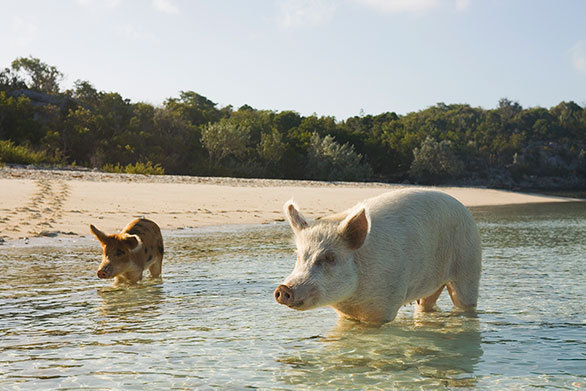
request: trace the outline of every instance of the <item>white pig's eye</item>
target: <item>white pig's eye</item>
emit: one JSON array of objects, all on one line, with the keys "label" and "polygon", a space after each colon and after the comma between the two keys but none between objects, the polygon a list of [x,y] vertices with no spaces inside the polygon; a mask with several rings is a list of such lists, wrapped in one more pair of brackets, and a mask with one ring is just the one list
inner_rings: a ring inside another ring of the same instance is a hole
[{"label": "white pig's eye", "polygon": [[330,251],[329,251],[327,252],[319,257],[318,258],[316,261],[318,264],[332,264],[335,262],[336,258],[334,253]]}]

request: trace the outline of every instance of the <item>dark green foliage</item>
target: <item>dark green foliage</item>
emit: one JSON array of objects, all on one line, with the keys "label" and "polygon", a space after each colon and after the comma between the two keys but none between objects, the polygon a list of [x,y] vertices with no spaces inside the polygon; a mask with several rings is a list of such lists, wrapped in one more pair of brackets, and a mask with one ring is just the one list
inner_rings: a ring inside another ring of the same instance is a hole
[{"label": "dark green foliage", "polygon": [[169,98],[165,103],[165,107],[180,114],[182,118],[184,118],[189,121],[194,125],[201,125],[218,121],[222,116],[222,112],[216,108],[217,104],[202,96],[192,91],[180,91],[180,99],[174,98]]},{"label": "dark green foliage", "polygon": [[36,58],[29,56],[28,58],[22,57],[17,59],[12,62],[11,67],[14,73],[17,74],[20,72],[24,73],[30,81],[27,83],[30,89],[46,93],[59,93],[59,81],[63,78],[63,74],[58,71],[56,67],[47,65]]},{"label": "dark green foliage", "polygon": [[325,179],[330,181],[339,180],[356,181],[363,180],[371,176],[372,172],[369,166],[362,162],[362,155],[356,153],[353,146],[349,144],[338,144],[331,135],[321,137],[315,132],[311,135],[306,168],[307,177],[314,179]]},{"label": "dark green foliage", "polygon": [[447,179],[456,178],[462,173],[463,168],[463,164],[455,155],[451,147],[452,141],[444,140],[439,143],[429,136],[422,142],[420,147],[413,150],[414,158],[410,168],[409,173],[415,180],[427,184],[437,184]]},{"label": "dark green foliage", "polygon": [[9,91],[23,89],[27,88],[26,82],[13,70],[9,68],[6,68],[2,71],[0,71],[0,90],[5,91]]},{"label": "dark green foliage", "polygon": [[11,140],[17,144],[30,143],[38,145],[42,139],[44,131],[41,123],[35,119],[39,114],[40,111],[35,109],[32,105],[29,98],[22,96],[9,96],[6,91],[0,91],[0,140]]},{"label": "dark green foliage", "polygon": [[438,104],[423,110],[402,115],[391,112],[351,117],[343,121],[327,116],[303,116],[293,111],[257,110],[246,104],[234,111],[231,105],[219,108],[216,103],[192,91],[181,91],[178,98],[168,98],[160,108],[143,102],[133,103],[114,92],[99,91],[88,81],[76,81],[72,90],[60,92],[59,83],[63,75],[55,68],[32,57],[18,59],[0,73],[0,138],[3,142],[1,160],[6,163],[34,163],[49,162],[103,168],[119,172],[130,172],[287,178],[295,179],[413,181],[424,183],[465,183],[495,186],[549,186],[547,178],[555,178],[571,187],[586,187],[586,109],[573,102],[563,102],[550,109],[538,107],[525,109],[518,103],[505,98],[500,100],[496,108],[488,110],[463,104]]},{"label": "dark green foliage", "polygon": [[214,123],[209,123],[202,127],[201,134],[202,132],[201,142],[208,151],[210,168],[218,166],[222,160],[230,156],[237,158],[241,158],[245,156],[247,149],[248,142],[250,138],[250,127],[239,123],[236,121],[229,121],[225,119]]},{"label": "dark green foliage", "polygon": [[270,132],[262,133],[261,135],[261,139],[257,147],[257,152],[259,156],[265,163],[266,167],[273,165],[278,164],[283,157],[286,150],[286,144],[282,140],[282,135],[276,129],[272,129]]},{"label": "dark green foliage", "polygon": [[153,166],[152,162],[148,161],[147,163],[143,163],[139,162],[135,164],[129,164],[123,167],[119,163],[115,164],[117,165],[109,164],[104,165],[103,170],[107,172],[118,173],[136,174],[151,175],[164,175],[164,169],[158,164]]},{"label": "dark green foliage", "polygon": [[16,145],[9,140],[0,140],[0,162],[3,163],[7,162],[12,163],[29,165],[32,164],[38,165],[44,163],[54,163],[54,159],[50,158],[44,151],[36,151],[24,145]]}]

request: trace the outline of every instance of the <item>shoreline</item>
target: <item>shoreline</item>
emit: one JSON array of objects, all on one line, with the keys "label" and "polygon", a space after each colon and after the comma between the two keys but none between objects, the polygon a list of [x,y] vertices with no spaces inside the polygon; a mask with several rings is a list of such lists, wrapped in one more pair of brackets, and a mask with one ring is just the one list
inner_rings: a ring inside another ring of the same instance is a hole
[{"label": "shoreline", "polygon": [[264,224],[283,221],[282,205],[289,199],[295,199],[307,217],[312,218],[344,210],[364,199],[392,190],[409,187],[434,189],[448,193],[468,207],[553,202],[585,201],[581,199],[472,187],[436,186],[422,186],[373,182],[324,182],[320,181],[162,175],[120,174],[68,169],[38,169],[3,167],[0,172],[0,239],[13,240],[34,237],[77,237],[90,235],[88,224],[93,224],[108,233],[119,232],[128,222],[138,217],[151,218],[164,230],[247,224]]},{"label": "shoreline", "polygon": [[[89,246],[94,247],[99,244],[96,238],[88,231],[88,234],[74,235],[69,235],[59,234],[55,236],[35,236],[16,238],[0,238],[0,249],[28,248],[41,247],[53,247],[57,248],[64,247],[82,247]],[[221,233],[231,233],[243,231],[247,231],[251,229],[260,229],[268,227],[282,226],[289,231],[289,225],[284,221],[273,221],[275,222],[259,223],[231,224],[217,225],[210,225],[186,228],[182,227],[171,229],[161,229],[162,235],[165,240],[179,238],[187,236]]]}]

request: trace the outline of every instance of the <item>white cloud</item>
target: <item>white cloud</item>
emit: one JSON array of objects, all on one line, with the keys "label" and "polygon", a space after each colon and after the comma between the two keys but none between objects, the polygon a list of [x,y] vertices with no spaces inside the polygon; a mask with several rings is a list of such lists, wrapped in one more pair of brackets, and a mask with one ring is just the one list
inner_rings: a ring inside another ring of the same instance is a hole
[{"label": "white cloud", "polygon": [[331,18],[336,8],[335,2],[331,0],[280,0],[280,7],[279,24],[285,28],[300,27],[316,25],[323,23]]},{"label": "white cloud", "polygon": [[579,41],[570,49],[570,53],[572,60],[572,65],[578,72],[586,74],[586,49],[583,41]]},{"label": "white cloud", "polygon": [[155,9],[162,12],[170,14],[175,14],[179,13],[179,8],[174,4],[172,0],[153,0],[152,4]]},{"label": "white cloud", "polygon": [[[390,14],[407,13],[422,13],[437,7],[442,6],[462,12],[469,8],[471,0],[276,0],[279,7],[279,24],[284,28],[304,27],[322,24],[332,18],[338,5],[344,2],[351,2],[382,12]],[[153,0],[163,2],[168,0]]]},{"label": "white cloud", "polygon": [[140,42],[141,41],[153,43],[160,43],[160,39],[149,30],[145,32],[145,30],[133,24],[127,24],[119,27],[118,30],[120,35],[128,39],[128,40]]},{"label": "white cloud", "polygon": [[122,27],[123,32],[126,37],[132,40],[137,40],[137,41],[143,38],[145,36],[144,35],[140,30],[135,27],[137,26],[131,25],[129,24]]},{"label": "white cloud", "polygon": [[451,7],[453,7],[458,11],[464,11],[469,8],[470,0],[350,0],[356,3],[387,13],[393,14],[400,13],[422,13],[432,9],[442,4],[447,4]]},{"label": "white cloud", "polygon": [[470,0],[456,0],[456,5],[455,3],[456,9],[456,10],[460,11],[464,11],[469,8],[470,2]]},{"label": "white cloud", "polygon": [[353,0],[354,2],[382,11],[388,13],[412,13],[423,12],[435,7],[440,2],[437,0]]},{"label": "white cloud", "polygon": [[94,5],[103,6],[111,8],[114,8],[120,5],[121,0],[77,0],[80,5],[87,6]]}]

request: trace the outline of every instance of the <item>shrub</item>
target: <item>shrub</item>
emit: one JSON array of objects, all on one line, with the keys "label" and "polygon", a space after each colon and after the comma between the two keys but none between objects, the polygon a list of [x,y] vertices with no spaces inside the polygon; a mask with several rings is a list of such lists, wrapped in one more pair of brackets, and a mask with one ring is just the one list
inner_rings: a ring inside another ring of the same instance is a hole
[{"label": "shrub", "polygon": [[462,173],[463,169],[463,164],[456,156],[451,148],[451,142],[446,140],[439,142],[435,141],[432,137],[429,136],[422,142],[420,147],[413,150],[414,158],[409,171],[410,175],[416,180],[425,183],[437,183],[447,178],[456,177]]},{"label": "shrub", "polygon": [[220,161],[229,156],[242,157],[246,153],[248,144],[250,137],[250,128],[236,124],[238,123],[224,120],[214,123],[209,123],[201,128],[201,141],[204,147],[208,150],[209,156],[209,165],[210,167],[219,165]]},{"label": "shrub", "polygon": [[309,178],[333,181],[334,180],[364,180],[369,178],[372,174],[372,170],[369,165],[365,163],[361,163],[362,155],[356,152],[353,146],[347,143],[342,145],[336,142],[330,134],[322,138],[315,132],[311,135],[308,153],[308,162],[306,166],[306,172]]},{"label": "shrub", "polygon": [[49,158],[44,151],[35,151],[26,146],[16,145],[11,140],[0,140],[0,161],[5,163],[24,164],[39,164],[47,162],[54,162],[53,159]]},{"label": "shrub", "polygon": [[282,136],[277,130],[273,129],[270,133],[262,133],[260,142],[257,147],[258,154],[266,163],[268,165],[275,163],[281,160],[285,152],[286,148],[286,144],[282,140]]},{"label": "shrub", "polygon": [[163,169],[159,163],[153,166],[152,162],[148,161],[146,163],[138,162],[134,164],[129,164],[125,166],[121,166],[119,162],[115,165],[111,164],[107,164],[103,166],[103,170],[107,172],[116,173],[138,174],[149,175],[164,175],[164,167]]}]

